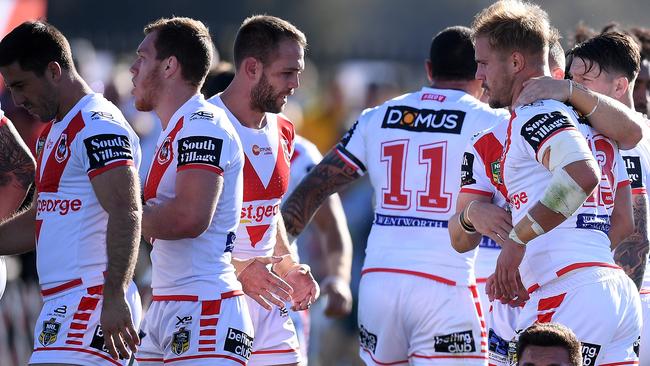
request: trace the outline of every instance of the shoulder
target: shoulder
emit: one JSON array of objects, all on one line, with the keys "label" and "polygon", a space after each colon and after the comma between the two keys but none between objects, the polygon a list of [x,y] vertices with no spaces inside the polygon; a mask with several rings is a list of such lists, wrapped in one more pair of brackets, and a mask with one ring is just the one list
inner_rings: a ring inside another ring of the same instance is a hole
[{"label": "shoulder", "polygon": [[183,116],[183,127],[181,128],[180,135],[192,135],[213,136],[235,140],[237,135],[232,124],[228,118],[224,110],[204,100],[196,103],[184,111]]},{"label": "shoulder", "polygon": [[296,135],[294,142],[295,149],[294,156],[296,157],[300,156],[309,157],[309,160],[314,161],[319,161],[322,159],[322,155],[318,149],[313,143],[299,135]]}]

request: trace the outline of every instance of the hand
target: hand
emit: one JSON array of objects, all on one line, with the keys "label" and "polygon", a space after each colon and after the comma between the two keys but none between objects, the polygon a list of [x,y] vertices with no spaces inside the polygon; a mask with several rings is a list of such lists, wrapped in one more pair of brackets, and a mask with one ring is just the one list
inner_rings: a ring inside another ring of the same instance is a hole
[{"label": "hand", "polygon": [[311,274],[308,266],[302,265],[300,267],[290,271],[285,275],[284,280],[291,285],[294,290],[293,295],[292,293],[293,303],[291,309],[295,311],[300,311],[308,309],[313,302],[319,297],[320,290],[318,285]]},{"label": "hand", "polygon": [[511,214],[504,209],[488,202],[474,201],[471,205],[467,206],[469,210],[465,212],[465,217],[475,228],[478,232],[489,237],[499,244],[502,245],[505,238],[508,238],[509,233],[512,229],[512,223]]},{"label": "hand", "polygon": [[327,294],[327,304],[324,312],[326,316],[333,318],[341,318],[347,316],[352,311],[352,296],[349,284],[340,278],[333,276],[324,279],[321,283],[323,293]]},{"label": "hand", "polygon": [[123,292],[115,295],[107,294],[105,290],[104,295],[100,323],[103,334],[105,347],[112,358],[116,360],[120,358],[128,359],[130,354],[126,347],[127,345],[131,352],[135,353],[140,342],[138,334],[134,327],[131,317],[131,313],[127,303]]},{"label": "hand", "polygon": [[492,292],[502,294],[501,299],[502,302],[509,302],[514,299],[519,295],[521,282],[519,278],[519,274],[518,270],[525,254],[526,248],[510,239],[506,237],[497,261],[495,272],[495,284],[498,288]]},{"label": "hand", "polygon": [[519,273],[517,273],[518,284],[518,288],[517,295],[515,299],[507,299],[503,295],[498,289],[498,286],[496,286],[496,278],[494,273],[488,277],[485,290],[488,297],[491,302],[497,300],[503,303],[508,303],[512,307],[520,307],[524,305],[526,301],[530,298],[528,293],[520,279]]},{"label": "hand", "polygon": [[557,80],[547,76],[530,78],[523,83],[523,88],[513,107],[517,107],[522,105],[529,104],[542,99],[551,99],[563,102],[567,101],[570,97],[570,91],[569,80]]},{"label": "hand", "polygon": [[239,273],[238,279],[241,283],[244,292],[264,308],[268,310],[272,309],[271,303],[281,308],[285,306],[284,301],[290,301],[292,297],[293,289],[289,284],[277,276],[268,269],[267,265],[281,261],[282,257],[255,257],[252,262]]}]

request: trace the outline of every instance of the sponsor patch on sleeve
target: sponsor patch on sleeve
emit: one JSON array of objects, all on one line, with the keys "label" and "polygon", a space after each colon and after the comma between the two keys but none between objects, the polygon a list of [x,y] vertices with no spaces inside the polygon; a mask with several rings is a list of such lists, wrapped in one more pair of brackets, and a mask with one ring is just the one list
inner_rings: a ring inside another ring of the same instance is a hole
[{"label": "sponsor patch on sleeve", "polygon": [[86,138],[84,141],[89,162],[89,167],[88,172],[103,168],[117,161],[132,161],[133,157],[131,143],[126,135],[110,134],[99,134]]},{"label": "sponsor patch on sleeve", "polygon": [[558,111],[555,111],[550,113],[538,114],[533,117],[522,125],[521,134],[537,154],[544,141],[558,131],[569,128],[576,128],[570,121],[567,116]]},{"label": "sponsor patch on sleeve", "polygon": [[221,172],[220,161],[223,143],[222,139],[206,136],[192,136],[178,139],[178,158],[177,165],[178,169],[193,167],[201,167]]},{"label": "sponsor patch on sleeve", "polygon": [[461,186],[469,185],[477,183],[473,176],[473,165],[475,157],[471,152],[465,152],[463,156],[461,167]]},{"label": "sponsor patch on sleeve", "polygon": [[624,161],[628,176],[631,184],[631,188],[643,188],[643,184],[641,176],[642,176],[642,171],[641,166],[640,157],[636,156],[622,156]]}]

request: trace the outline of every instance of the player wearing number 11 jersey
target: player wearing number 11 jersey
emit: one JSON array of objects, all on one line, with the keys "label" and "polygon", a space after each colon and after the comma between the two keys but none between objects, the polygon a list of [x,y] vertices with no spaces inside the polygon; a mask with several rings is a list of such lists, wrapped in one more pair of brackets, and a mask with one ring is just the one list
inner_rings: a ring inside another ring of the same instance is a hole
[{"label": "player wearing number 11 jersey", "polygon": [[331,193],[339,190],[347,183],[367,173],[375,191],[375,219],[369,236],[359,293],[360,355],[367,364],[485,365],[487,358],[485,326],[478,298],[473,271],[475,251],[459,254],[450,245],[447,220],[452,216],[460,178],[463,147],[476,132],[502,120],[502,113],[491,109],[477,99],[481,93],[480,83],[474,79],[475,65],[469,29],[462,27],[453,27],[444,30],[433,39],[427,70],[432,86],[391,100],[378,107],[366,110],[337,146],[310,172],[289,198],[283,209],[287,231],[297,236],[320,203]]}]

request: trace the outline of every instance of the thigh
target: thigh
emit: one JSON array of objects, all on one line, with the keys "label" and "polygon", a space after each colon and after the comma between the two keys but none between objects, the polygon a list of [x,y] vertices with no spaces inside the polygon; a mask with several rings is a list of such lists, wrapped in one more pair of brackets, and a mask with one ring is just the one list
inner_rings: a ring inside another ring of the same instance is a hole
[{"label": "thigh", "polygon": [[270,311],[265,309],[250,297],[245,296],[253,324],[255,335],[255,340],[251,356],[248,365],[273,365],[294,364],[300,362],[301,358],[299,345],[295,327],[286,307],[281,309],[274,305]]},{"label": "thigh", "polygon": [[640,303],[635,290],[621,270],[620,274],[608,275],[606,279],[601,279],[575,287],[568,286],[564,289],[556,285],[556,290],[535,296],[526,304],[519,319],[517,329],[522,330],[536,322],[557,322],[569,327],[581,342],[584,362],[591,365],[606,363],[635,362],[637,357],[634,351],[634,345],[640,334]]},{"label": "thigh", "polygon": [[378,272],[372,272],[364,275],[360,281],[358,315],[360,351],[359,355],[367,365],[393,365],[408,364],[408,349],[409,345],[403,325],[402,315],[399,310],[398,304],[401,288],[404,284],[399,276]]},{"label": "thigh", "polygon": [[231,298],[216,300],[194,301],[155,301],[147,313],[144,324],[146,335],[137,354],[138,363],[146,366],[172,362],[176,365],[204,365],[209,362],[223,365],[239,365],[246,364],[252,352],[253,330],[245,301],[241,295]]},{"label": "thigh", "polygon": [[451,286],[424,279],[424,281],[417,281],[410,294],[403,297],[402,301],[407,302],[405,314],[409,317],[405,322],[410,345],[409,350],[410,365],[487,365],[487,341],[485,325],[476,288],[463,286]]},{"label": "thigh", "polygon": [[[116,361],[112,359],[104,346],[104,340],[100,320],[103,297],[102,296],[102,286],[95,286],[68,294],[45,302],[36,324],[35,329],[34,353],[30,359],[30,364],[64,363],[73,364],[116,365],[125,365],[128,361],[128,356]],[[136,326],[139,325],[141,310],[141,306],[135,285],[131,283],[127,295],[127,302],[131,310],[132,320]]]},{"label": "thigh", "polygon": [[505,366],[509,365],[508,358],[508,354],[511,342],[515,336],[515,330],[517,326],[517,321],[521,308],[515,308],[497,301],[493,301],[491,305],[490,310],[487,315],[488,333],[488,350],[489,364],[497,366]]}]

